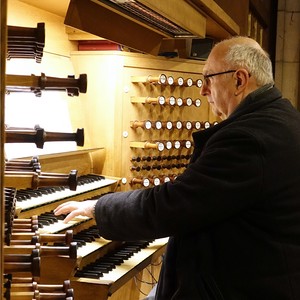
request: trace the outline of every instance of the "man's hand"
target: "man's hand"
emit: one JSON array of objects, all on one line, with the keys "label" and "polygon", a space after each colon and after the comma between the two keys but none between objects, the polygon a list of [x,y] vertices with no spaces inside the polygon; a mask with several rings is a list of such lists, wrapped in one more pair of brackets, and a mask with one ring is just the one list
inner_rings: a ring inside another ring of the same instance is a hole
[{"label": "man's hand", "polygon": [[54,211],[54,215],[68,214],[66,218],[64,219],[64,223],[68,222],[75,217],[81,215],[81,216],[94,217],[94,211],[97,200],[87,200],[85,201],[72,201],[66,202],[58,206]]}]

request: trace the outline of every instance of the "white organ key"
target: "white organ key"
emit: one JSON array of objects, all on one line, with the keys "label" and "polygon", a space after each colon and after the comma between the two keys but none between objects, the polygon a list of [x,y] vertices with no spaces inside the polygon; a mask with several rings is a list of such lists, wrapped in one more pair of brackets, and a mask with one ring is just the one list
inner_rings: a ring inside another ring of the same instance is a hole
[{"label": "white organ key", "polygon": [[64,223],[63,220],[59,220],[56,222],[52,224],[48,225],[44,225],[43,228],[40,228],[38,229],[39,233],[57,233],[71,228],[79,224],[80,223],[90,220],[91,218],[84,216],[77,216],[67,223]]},{"label": "white organ key", "polygon": [[98,278],[101,280],[105,280],[115,282],[122,278],[124,276],[129,272],[135,268],[138,268],[138,265],[149,257],[155,252],[156,252],[159,247],[162,247],[167,244],[168,238],[160,238],[162,239],[157,239],[150,243],[146,248],[142,248],[139,252],[135,253],[130,258],[126,260],[120,265],[116,265],[116,266],[113,270],[108,273],[103,273],[103,277]]},{"label": "white organ key", "polygon": [[118,181],[115,179],[109,179],[105,178],[105,179],[98,180],[93,182],[86,183],[81,185],[78,185],[75,191],[72,191],[66,188],[65,190],[59,190],[53,193],[49,194],[44,194],[40,196],[29,198],[31,199],[19,201],[17,199],[16,210],[25,210],[46,204],[77,195],[90,191],[114,184]]},{"label": "white organ key", "polygon": [[77,251],[77,255],[83,257],[85,257],[101,248],[102,247],[112,242],[103,238],[95,238],[95,241],[89,242],[85,245],[78,247]]}]

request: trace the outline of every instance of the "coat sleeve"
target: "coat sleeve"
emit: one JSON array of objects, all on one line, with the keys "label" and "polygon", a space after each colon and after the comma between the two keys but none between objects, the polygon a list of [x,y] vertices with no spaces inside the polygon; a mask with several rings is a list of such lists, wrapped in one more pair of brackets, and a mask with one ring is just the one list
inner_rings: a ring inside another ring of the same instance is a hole
[{"label": "coat sleeve", "polygon": [[152,188],[135,190],[126,192],[119,192],[105,195],[98,200],[96,207],[96,221],[101,235],[108,239],[121,240],[146,239],[157,238],[198,231],[213,225],[240,213],[256,203],[263,199],[262,191],[263,179],[263,150],[260,143],[249,133],[239,130],[223,130],[222,134],[217,132],[207,143],[200,156],[192,163],[186,169],[174,182],[169,182]]}]

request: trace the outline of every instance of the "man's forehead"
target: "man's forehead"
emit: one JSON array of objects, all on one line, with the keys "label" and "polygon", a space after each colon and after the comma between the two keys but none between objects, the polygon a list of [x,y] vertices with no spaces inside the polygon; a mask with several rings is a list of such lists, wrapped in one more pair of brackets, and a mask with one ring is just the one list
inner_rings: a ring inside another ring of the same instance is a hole
[{"label": "man's forehead", "polygon": [[222,45],[216,45],[212,50],[209,55],[207,59],[203,68],[203,73],[218,70],[224,65],[224,62],[225,48],[223,49]]}]

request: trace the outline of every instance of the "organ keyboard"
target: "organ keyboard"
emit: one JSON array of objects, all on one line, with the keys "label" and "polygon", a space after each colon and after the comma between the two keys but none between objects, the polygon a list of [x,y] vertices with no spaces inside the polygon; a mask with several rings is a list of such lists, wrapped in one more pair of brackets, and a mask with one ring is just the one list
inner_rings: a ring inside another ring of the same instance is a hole
[{"label": "organ keyboard", "polygon": [[[38,225],[37,235],[56,234],[63,234],[72,231],[72,242],[77,243],[77,258],[42,256],[43,263],[40,276],[44,283],[58,284],[65,280],[70,280],[71,286],[74,290],[74,299],[91,299],[95,297],[100,300],[109,299],[113,300],[126,299],[140,299],[140,288],[148,293],[152,287],[145,286],[140,282],[135,282],[134,278],[140,278],[144,281],[153,281],[149,273],[142,270],[149,266],[157,279],[160,266],[151,266],[154,262],[161,261],[160,257],[164,252],[167,239],[162,239],[144,242],[140,246],[136,247],[135,252],[129,254],[129,250],[124,248],[129,246],[127,242],[107,240],[100,236],[93,219],[81,216],[75,218],[67,224],[63,223],[64,216],[54,216],[53,211],[59,204],[70,200],[83,201],[98,198],[104,194],[116,191],[119,185],[119,178],[96,174],[100,171],[93,165],[98,156],[92,155],[86,151],[78,151],[78,153],[66,154],[67,158],[62,159],[69,162],[69,166],[62,166],[53,157],[39,158],[43,169],[47,172],[65,172],[64,168],[75,167],[78,171],[77,189],[73,191],[66,187],[45,187],[37,189],[22,189],[16,191],[16,215],[19,219],[30,218],[37,215]],[[119,251],[129,255],[110,270],[102,271],[101,276],[89,278],[82,272],[89,269],[90,265],[114,255]],[[17,245],[10,248],[12,252],[22,241],[13,240],[12,244]],[[59,270],[49,268],[53,265],[59,265]],[[29,244],[20,248],[33,247]],[[60,242],[56,242],[56,247],[60,246]],[[58,161],[62,158],[58,154]],[[73,267],[73,272],[68,271]],[[26,242],[30,243],[29,237]],[[86,159],[90,160],[87,164]]]},{"label": "organ keyboard", "polygon": [[[123,255],[117,256],[118,250],[104,257],[103,261],[114,262],[112,267],[104,271],[101,267],[101,258],[96,261],[91,263],[77,272],[71,280],[75,291],[75,297],[79,299],[92,299],[92,297],[96,297],[98,299],[106,299],[111,296],[139,272],[158,259],[165,252],[165,246],[167,242],[167,237],[148,242],[132,243],[124,243],[119,251],[121,254],[123,249],[126,258],[119,258]],[[99,266],[98,269],[102,271],[92,271],[97,269],[97,262]],[[106,265],[103,262],[102,265]],[[130,249],[126,252],[125,250]]]},{"label": "organ keyboard", "polygon": [[102,194],[113,190],[118,183],[118,179],[110,177],[110,178],[93,174],[88,174],[78,178],[78,184],[75,192],[65,187],[55,187],[43,188],[35,190],[28,189],[24,190],[19,190],[16,195],[17,199],[16,209],[22,217],[28,217],[34,214],[39,214],[46,211],[41,208],[48,205],[46,209],[55,208],[60,203],[71,200],[76,200],[82,197],[83,193],[85,198],[96,194],[100,195],[100,190]]}]

